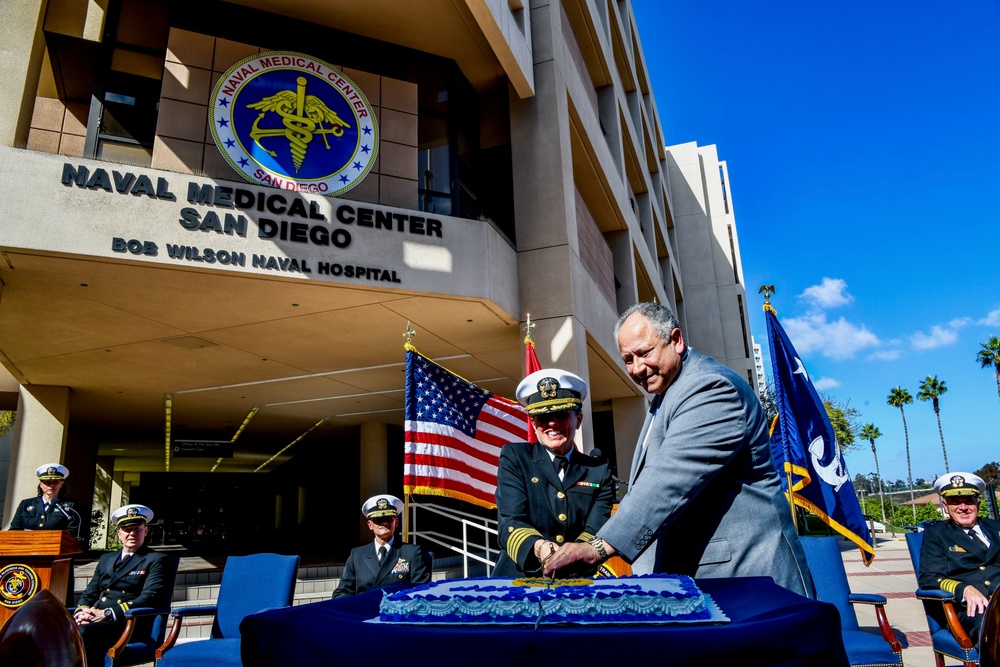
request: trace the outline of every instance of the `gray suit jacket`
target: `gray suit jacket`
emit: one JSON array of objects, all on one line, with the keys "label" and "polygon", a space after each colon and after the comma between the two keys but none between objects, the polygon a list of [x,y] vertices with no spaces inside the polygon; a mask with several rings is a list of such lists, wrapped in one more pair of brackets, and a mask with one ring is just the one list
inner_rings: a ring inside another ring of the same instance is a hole
[{"label": "gray suit jacket", "polygon": [[635,451],[628,492],[618,510],[598,533],[632,564],[635,574],[655,572],[707,577],[769,576],[789,590],[813,597],[814,587],[771,456],[766,416],[756,395],[746,381],[726,366],[689,348],[677,377],[664,394],[654,398]]}]

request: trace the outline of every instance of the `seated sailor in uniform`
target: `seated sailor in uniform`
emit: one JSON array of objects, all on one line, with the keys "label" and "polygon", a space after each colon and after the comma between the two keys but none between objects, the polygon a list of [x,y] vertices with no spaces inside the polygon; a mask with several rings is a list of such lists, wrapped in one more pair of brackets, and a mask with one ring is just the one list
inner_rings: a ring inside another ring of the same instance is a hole
[{"label": "seated sailor in uniform", "polygon": [[918,581],[920,587],[926,589],[941,589],[952,593],[963,604],[955,606],[959,619],[973,641],[978,643],[983,619],[989,599],[1000,583],[1000,521],[979,517],[980,499],[986,488],[985,481],[972,473],[956,472],[945,474],[937,479],[934,486],[941,497],[948,515],[948,519],[926,527],[923,534]]},{"label": "seated sailor in uniform", "polygon": [[367,519],[367,525],[374,535],[374,542],[353,549],[347,561],[338,588],[332,593],[332,598],[356,595],[370,589],[408,581],[414,584],[429,583],[431,576],[419,546],[406,543],[394,536],[400,522],[399,518],[404,508],[403,502],[395,496],[384,494],[371,497],[363,504],[362,513]]},{"label": "seated sailor in uniform", "polygon": [[[517,398],[529,414],[537,443],[515,442],[502,446],[498,468],[496,498],[501,552],[492,576],[506,578],[542,576],[542,562],[565,542],[589,542],[609,518],[614,496],[613,478],[604,458],[589,456],[575,449],[574,439],[583,419],[582,405],[588,390],[586,382],[576,374],[558,369],[542,369],[527,376],[517,387]],[[581,564],[583,569],[571,568],[558,572],[561,578],[593,573],[597,566]]]},{"label": "seated sailor in uniform", "polygon": [[36,475],[39,481],[36,497],[22,500],[14,513],[10,526],[10,530],[67,530],[80,539],[81,517],[73,507],[74,503],[63,498],[65,491],[65,481],[69,474],[68,468],[58,463],[46,463],[36,469]]},{"label": "seated sailor in uniform", "polygon": [[[148,523],[154,516],[152,510],[144,505],[129,504],[112,513],[111,521],[122,544],[122,549],[102,555],[97,564],[95,571],[74,612],[74,618],[83,637],[88,665],[102,665],[107,651],[123,633],[126,610],[137,607],[159,607],[168,605],[169,595],[165,585],[170,575],[169,559],[163,554],[151,550],[144,544],[148,531]],[[143,632],[150,632],[141,620],[136,627],[132,637],[141,637]],[[150,624],[152,619],[142,619]]]}]

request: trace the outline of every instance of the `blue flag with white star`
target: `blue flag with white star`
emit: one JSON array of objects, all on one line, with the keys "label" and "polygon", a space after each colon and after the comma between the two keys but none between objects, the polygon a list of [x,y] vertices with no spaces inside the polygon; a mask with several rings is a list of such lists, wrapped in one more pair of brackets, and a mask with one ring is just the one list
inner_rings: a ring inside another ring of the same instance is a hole
[{"label": "blue flag with white star", "polygon": [[773,376],[773,383],[778,415],[772,427],[771,440],[772,454],[786,493],[791,483],[790,500],[796,505],[806,508],[859,547],[866,565],[870,564],[874,557],[870,534],[858,501],[842,452],[824,406],[802,362],[772,310],[766,304],[765,311]]}]

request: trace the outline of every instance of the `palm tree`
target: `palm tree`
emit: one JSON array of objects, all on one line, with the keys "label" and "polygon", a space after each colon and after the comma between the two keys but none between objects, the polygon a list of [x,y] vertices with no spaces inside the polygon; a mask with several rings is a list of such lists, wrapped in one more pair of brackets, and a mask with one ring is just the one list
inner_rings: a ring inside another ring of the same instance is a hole
[{"label": "palm tree", "polygon": [[1000,337],[991,335],[987,343],[980,344],[982,348],[977,355],[977,359],[980,363],[982,368],[986,368],[993,364],[996,376],[998,394],[1000,394]]},{"label": "palm tree", "polygon": [[907,461],[909,487],[911,500],[911,506],[913,514],[913,521],[916,523],[915,501],[913,492],[913,488],[910,453],[908,439],[908,431],[905,417],[904,404],[912,404],[913,399],[910,393],[904,388],[898,386],[890,390],[890,394],[887,398],[887,403],[892,406],[900,409],[904,427],[905,444]]},{"label": "palm tree", "polygon": [[[872,423],[867,423],[862,428],[859,436],[870,441],[876,467],[876,473],[879,483],[879,493],[881,510],[883,527],[887,526],[884,501],[884,495],[877,454],[875,443],[876,439],[882,436],[878,428]],[[895,537],[894,526],[892,530],[893,537]]]},{"label": "palm tree", "polygon": [[945,473],[950,472],[946,448],[941,425],[939,403],[939,397],[947,391],[947,387],[945,381],[939,381],[936,375],[934,376],[928,376],[921,382],[917,397],[919,400],[926,401],[931,400],[937,419],[944,456],[945,469]]}]

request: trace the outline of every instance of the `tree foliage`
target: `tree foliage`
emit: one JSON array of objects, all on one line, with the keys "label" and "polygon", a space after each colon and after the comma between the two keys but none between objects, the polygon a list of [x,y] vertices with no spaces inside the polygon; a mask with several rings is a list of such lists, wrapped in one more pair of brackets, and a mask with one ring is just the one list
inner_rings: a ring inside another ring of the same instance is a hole
[{"label": "tree foliage", "polygon": [[981,349],[977,354],[977,360],[983,369],[993,366],[996,378],[998,394],[1000,394],[1000,337],[991,335],[987,342],[981,344]]},{"label": "tree foliage", "polygon": [[1000,462],[995,462],[995,461],[986,464],[974,473],[983,479],[988,484],[1000,485]]},{"label": "tree foliage", "polygon": [[0,438],[6,435],[13,429],[16,418],[16,412],[12,411],[0,411]]},{"label": "tree foliage", "polygon": [[859,423],[860,411],[850,405],[849,400],[841,402],[829,397],[823,397],[823,404],[829,418],[842,452],[850,451],[858,445],[857,435],[861,428]]}]

